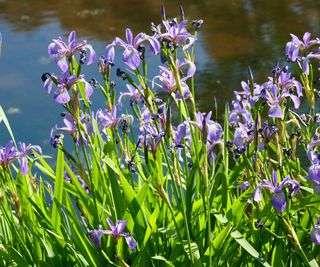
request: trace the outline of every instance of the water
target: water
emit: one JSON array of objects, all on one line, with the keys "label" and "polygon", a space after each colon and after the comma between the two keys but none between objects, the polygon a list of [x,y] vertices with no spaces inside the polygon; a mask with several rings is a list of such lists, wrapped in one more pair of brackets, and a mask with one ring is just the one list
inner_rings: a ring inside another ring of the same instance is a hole
[{"label": "water", "polygon": [[[0,59],[0,104],[6,111],[17,140],[41,145],[48,151],[52,151],[48,146],[50,129],[56,124],[62,124],[59,114],[62,110],[42,88],[41,73],[58,71],[47,55],[47,47],[53,38],[61,36],[65,39],[70,31],[76,30],[79,39],[87,39],[94,47],[98,56],[102,55],[104,48],[115,36],[124,37],[125,28],[129,27],[136,33],[142,31],[149,32],[150,22],[160,23],[161,1],[138,1],[110,0],[74,1],[0,0],[0,30],[3,35],[3,47]],[[316,0],[253,0],[179,1],[165,1],[168,18],[179,15],[179,4],[183,5],[187,19],[203,19],[204,23],[196,47],[197,57],[196,96],[198,100],[198,108],[203,111],[212,110],[215,95],[221,110],[226,102],[232,99],[234,90],[239,90],[241,81],[247,79],[247,67],[251,66],[257,81],[263,83],[278,58],[285,60],[283,52],[285,44],[290,38],[289,33],[294,33],[301,37],[305,31],[310,31],[314,37],[320,33],[320,1]],[[4,125],[0,125],[1,129],[0,140],[3,146],[9,138],[5,131]],[[86,77],[98,76],[96,66],[86,68]],[[153,62],[151,73],[157,73],[157,62]]]}]

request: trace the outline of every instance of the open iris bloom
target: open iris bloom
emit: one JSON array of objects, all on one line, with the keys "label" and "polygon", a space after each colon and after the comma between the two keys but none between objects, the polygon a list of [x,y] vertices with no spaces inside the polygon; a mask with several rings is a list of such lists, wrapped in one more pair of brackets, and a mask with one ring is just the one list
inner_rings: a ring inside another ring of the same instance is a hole
[{"label": "open iris bloom", "polygon": [[19,154],[16,150],[14,144],[15,143],[11,140],[5,147],[0,146],[0,165],[5,166],[7,166],[17,159],[19,158]]},{"label": "open iris bloom", "polygon": [[284,191],[284,188],[286,185],[291,189],[289,190],[292,195],[296,195],[297,192],[300,187],[300,185],[297,181],[293,180],[288,176],[286,176],[284,180],[279,184],[279,182],[278,175],[276,171],[273,171],[272,176],[272,182],[268,181],[269,180],[264,179],[255,190],[254,193],[254,200],[259,203],[262,199],[262,195],[261,188],[265,188],[269,190],[273,194],[272,199],[272,204],[274,208],[281,212],[283,212],[286,208],[286,195]]},{"label": "open iris bloom", "polygon": [[65,73],[62,77],[60,77],[53,75],[49,75],[45,81],[44,83],[44,87],[48,94],[50,94],[53,84],[56,84],[57,88],[57,89],[54,94],[54,100],[58,103],[63,105],[69,102],[71,99],[69,92],[71,88],[79,83],[84,83],[85,89],[85,96],[88,101],[93,92],[93,89],[91,85],[84,79],[84,75],[81,75],[78,77],[74,75],[69,76]]},{"label": "open iris bloom", "polygon": [[19,152],[18,152],[20,164],[20,170],[22,174],[27,175],[28,173],[28,160],[27,156],[29,152],[33,150],[37,152],[37,153],[41,155],[42,153],[41,147],[36,145],[30,145],[32,144],[26,145],[23,143],[19,142],[18,146],[19,148]]},{"label": "open iris bloom", "polygon": [[158,54],[160,50],[160,45],[157,39],[144,33],[140,33],[134,38],[131,30],[128,27],[126,30],[126,42],[120,38],[116,37],[112,44],[108,45],[106,48],[107,59],[109,57],[114,57],[114,53],[112,47],[116,45],[122,47],[124,50],[123,55],[123,59],[124,63],[134,70],[138,68],[141,62],[144,58],[144,47],[141,45],[145,42],[149,42],[151,50],[153,54]]},{"label": "open iris bloom", "polygon": [[67,72],[69,68],[68,63],[68,61],[70,61],[72,56],[78,51],[83,53],[83,51],[89,50],[90,54],[87,62],[87,66],[93,63],[95,59],[95,52],[90,44],[89,43],[88,45],[86,40],[84,40],[80,42],[76,42],[76,32],[72,31],[69,35],[68,39],[68,43],[64,42],[61,37],[58,37],[58,39],[53,39],[53,42],[49,44],[48,49],[48,53],[50,57],[54,58],[57,63],[58,67],[62,70],[63,73]]},{"label": "open iris bloom", "polygon": [[136,246],[136,242],[135,240],[129,233],[123,232],[127,222],[126,220],[117,220],[117,223],[114,225],[112,221],[108,218],[107,217],[107,221],[109,225],[110,229],[111,230],[103,230],[101,225],[100,224],[98,229],[96,229],[92,230],[89,234],[91,239],[96,246],[100,247],[101,245],[101,239],[103,235],[107,235],[111,236],[117,241],[120,237],[124,237],[131,251],[135,250]]},{"label": "open iris bloom", "polygon": [[185,76],[180,79],[180,82],[181,92],[179,92],[177,82],[176,84],[176,79],[172,71],[168,68],[163,66],[159,66],[160,70],[160,75],[155,76],[153,79],[153,86],[154,88],[155,80],[158,79],[161,83],[161,88],[170,94],[174,92],[175,92],[175,97],[178,99],[183,99],[181,98],[188,99],[191,94],[191,93],[187,84],[186,81],[194,75],[196,71],[196,67],[194,63],[190,60],[188,59],[183,59],[185,60],[181,62],[177,61],[176,63],[177,69],[180,73],[187,65],[187,71]]},{"label": "open iris bloom", "polygon": [[116,128],[119,123],[124,120],[129,121],[131,125],[133,122],[133,116],[131,115],[122,115],[119,117],[117,117],[117,107],[115,106],[114,105],[111,111],[107,110],[109,109],[103,109],[105,110],[99,109],[96,113],[96,118],[98,123],[98,127],[100,131],[106,134],[106,128],[110,128],[112,129]]},{"label": "open iris bloom", "polygon": [[167,41],[172,43],[175,46],[182,46],[183,50],[187,50],[197,39],[191,34],[188,31],[185,26],[186,26],[187,22],[185,19],[178,24],[175,19],[171,21],[163,21],[163,25],[165,26],[166,32],[160,35],[159,37]]},{"label": "open iris bloom", "polygon": [[310,235],[311,241],[317,245],[320,245],[320,218],[318,217],[316,217],[317,222],[314,226],[314,227],[311,232]]}]

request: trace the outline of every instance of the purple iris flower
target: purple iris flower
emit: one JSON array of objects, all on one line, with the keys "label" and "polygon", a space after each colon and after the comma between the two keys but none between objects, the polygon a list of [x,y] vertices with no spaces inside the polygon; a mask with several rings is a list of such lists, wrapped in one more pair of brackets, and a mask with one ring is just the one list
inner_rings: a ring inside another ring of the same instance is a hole
[{"label": "purple iris flower", "polygon": [[143,99],[139,91],[135,87],[130,84],[126,84],[128,91],[129,92],[121,92],[118,101],[118,102],[120,106],[122,102],[121,101],[123,97],[127,96],[131,98],[131,100],[130,98],[131,103],[136,103],[141,102]]},{"label": "purple iris flower", "polygon": [[98,229],[96,229],[92,230],[89,234],[91,239],[94,243],[96,246],[100,247],[101,245],[101,239],[103,235],[107,235],[112,236],[117,241],[120,237],[124,237],[131,251],[135,250],[136,246],[136,242],[135,240],[129,233],[123,232],[127,222],[126,220],[117,220],[117,223],[114,225],[112,221],[108,218],[107,217],[107,221],[111,229],[109,230],[103,230],[101,225],[100,224]]},{"label": "purple iris flower", "polygon": [[198,128],[206,142],[208,150],[209,155],[211,159],[215,159],[214,147],[218,144],[223,144],[222,140],[223,130],[220,124],[215,122],[211,120],[211,116],[212,112],[210,111],[206,116],[205,113],[198,112],[196,113],[195,114],[196,121],[190,121],[190,123]]},{"label": "purple iris flower", "polygon": [[179,124],[174,132],[174,138],[176,146],[182,145],[183,143],[183,138],[190,146],[191,142],[190,127],[188,123],[183,123]]},{"label": "purple iris flower", "polygon": [[253,129],[243,124],[239,123],[239,127],[235,129],[233,143],[235,145],[237,154],[241,154],[245,152],[247,148],[247,144],[249,144],[253,141],[254,137],[254,133]]},{"label": "purple iris flower", "polygon": [[[57,141],[59,142],[60,135],[55,135],[55,131],[61,131],[66,133],[70,135],[77,144],[80,144],[80,142],[77,125],[76,124],[72,116],[68,113],[67,112],[64,116],[63,121],[65,125],[66,126],[60,127],[55,126],[51,131],[50,136],[51,144],[55,146],[57,145]],[[80,120],[80,121],[83,125],[88,135],[91,135],[93,132],[93,128],[92,123],[90,120],[90,116],[87,114],[83,115],[81,115]],[[87,145],[87,139],[85,134],[81,132],[84,144]]]},{"label": "purple iris flower", "polygon": [[140,143],[145,145],[145,148],[150,149],[154,157],[156,156],[156,154],[158,147],[160,144],[161,140],[165,135],[165,131],[164,131],[160,129],[158,130],[155,126],[148,124],[147,124],[143,126],[144,132],[141,134],[139,136]]},{"label": "purple iris flower", "polygon": [[292,34],[290,34],[292,38],[292,41],[291,41],[286,44],[286,54],[288,58],[292,61],[297,61],[295,60],[299,59],[299,54],[300,52],[304,53],[305,52],[315,45],[320,43],[320,39],[318,38],[312,40],[311,38],[311,34],[308,32],[306,32],[303,37],[303,40],[300,40],[296,35]]},{"label": "purple iris flower", "polygon": [[69,76],[65,73],[62,77],[58,77],[54,75],[51,75],[45,80],[44,85],[45,90],[49,93],[51,92],[52,86],[54,82],[57,86],[57,89],[54,94],[54,100],[58,103],[63,105],[69,102],[70,100],[69,90],[70,88],[78,83],[84,83],[85,86],[86,98],[89,99],[93,92],[93,89],[91,85],[84,79],[84,75],[80,75],[79,77],[73,75]]},{"label": "purple iris flower", "polygon": [[310,235],[311,241],[317,245],[320,245],[320,218],[316,216],[316,220],[317,220],[316,224],[315,224],[313,229],[311,230]]},{"label": "purple iris flower", "polygon": [[187,22],[185,19],[178,24],[175,19],[171,21],[163,21],[163,25],[165,26],[166,32],[161,34],[159,37],[170,42],[176,46],[182,46],[183,50],[187,50],[197,39],[191,34],[188,31],[185,26],[186,26]]},{"label": "purple iris flower", "polygon": [[243,191],[247,190],[251,185],[249,181],[246,181],[241,184],[237,186],[237,188]]},{"label": "purple iris flower", "polygon": [[77,32],[73,31],[69,34],[68,43],[64,42],[61,37],[58,37],[58,39],[53,39],[53,42],[49,44],[48,49],[48,53],[50,57],[54,58],[57,63],[57,64],[62,71],[64,73],[68,71],[68,60],[70,61],[71,57],[78,51],[84,51],[89,50],[90,53],[89,58],[87,62],[87,66],[93,63],[95,59],[95,52],[91,45],[87,43],[86,39],[80,42],[76,42],[76,33]]},{"label": "purple iris flower", "polygon": [[290,97],[294,104],[295,109],[298,109],[300,105],[300,101],[299,97],[293,94],[289,91],[283,90],[284,91],[279,91],[278,86],[277,84],[272,84],[266,83],[266,87],[265,94],[261,94],[267,102],[269,106],[269,110],[268,113],[269,117],[279,118],[283,118],[283,111],[281,107],[281,102],[288,97]]},{"label": "purple iris flower", "polygon": [[247,99],[242,99],[240,95],[236,95],[236,99],[232,101],[233,110],[229,112],[229,117],[230,125],[233,126],[237,126],[240,121],[240,117],[245,125],[253,124],[253,119],[250,111],[252,107]]},{"label": "purple iris flower", "polygon": [[286,176],[284,180],[279,184],[279,182],[278,175],[276,171],[273,171],[272,176],[272,182],[269,181],[265,179],[259,185],[255,190],[254,195],[254,200],[258,202],[260,202],[262,198],[261,189],[261,188],[265,188],[269,190],[269,191],[273,193],[272,200],[272,204],[274,208],[281,212],[283,212],[286,208],[286,196],[283,190],[286,185],[289,187],[289,190],[292,195],[296,195],[297,192],[300,187],[300,185],[297,181],[293,180],[288,176]]},{"label": "purple iris flower", "polygon": [[122,115],[119,117],[117,117],[117,107],[115,106],[114,105],[111,111],[110,111],[106,109],[105,110],[99,109],[96,113],[96,118],[98,122],[98,126],[100,131],[104,133],[106,133],[104,129],[109,128],[113,129],[117,127],[118,123],[119,123],[124,120],[127,121],[133,122],[133,116],[131,115]]},{"label": "purple iris flower", "polygon": [[291,33],[292,41],[288,42],[286,46],[286,54],[289,59],[294,62],[297,61],[302,62],[302,70],[305,74],[309,75],[309,60],[313,58],[320,60],[320,54],[318,53],[314,53],[310,51],[315,45],[319,45],[320,43],[320,39],[318,38],[312,40],[311,38],[311,34],[308,32],[306,32],[303,37],[303,40],[300,40],[298,37]]},{"label": "purple iris flower", "polygon": [[11,140],[5,147],[0,146],[0,165],[5,166],[7,166],[17,159],[19,158],[19,154],[16,150],[14,144],[15,143]]},{"label": "purple iris flower", "polygon": [[313,148],[319,145],[320,145],[320,139],[316,140],[313,140],[307,147],[307,155],[312,164],[309,168],[308,171],[308,176],[307,178],[311,180],[313,183],[314,191],[315,193],[320,195],[320,153],[317,149]]},{"label": "purple iris flower", "polygon": [[195,65],[191,60],[185,59],[184,61],[180,63],[181,62],[177,61],[177,65],[178,71],[182,71],[187,65],[187,72],[185,76],[180,79],[180,84],[182,92],[183,95],[181,96],[180,92],[177,89],[176,79],[175,79],[174,75],[170,69],[166,67],[162,66],[159,66],[160,70],[160,75],[155,76],[153,79],[153,86],[154,88],[155,81],[156,79],[160,80],[161,84],[161,88],[163,89],[170,94],[174,92],[177,99],[182,99],[183,96],[184,99],[190,98],[189,97],[191,93],[187,84],[186,85],[186,80],[190,78],[194,75],[196,71],[196,67]]},{"label": "purple iris flower", "polygon": [[263,128],[260,128],[259,130],[259,134],[261,138],[262,136],[263,142],[261,143],[259,143],[259,149],[261,150],[265,149],[265,144],[268,144],[271,140],[274,134],[277,132],[278,128],[273,125],[273,124],[269,126],[267,121],[266,120],[263,124]]},{"label": "purple iris flower", "polygon": [[22,174],[27,175],[28,173],[28,160],[27,156],[29,152],[33,150],[40,154],[42,154],[42,150],[40,146],[28,144],[27,146],[25,143],[18,142],[19,152],[18,152],[20,164],[20,170]]},{"label": "purple iris flower", "polygon": [[141,62],[144,57],[141,53],[142,49],[142,43],[149,42],[151,51],[155,54],[158,54],[160,50],[160,45],[157,39],[144,33],[140,33],[134,38],[131,30],[128,27],[126,30],[126,42],[119,38],[115,38],[114,42],[106,47],[107,54],[107,58],[114,58],[114,53],[111,47],[116,45],[124,48],[123,56],[123,60],[125,64],[127,64],[130,68],[134,70],[138,68]]},{"label": "purple iris flower", "polygon": [[207,126],[207,148],[211,159],[214,160],[216,156],[216,155],[214,152],[214,147],[218,144],[223,144],[222,138],[223,134],[223,130],[220,124],[213,121],[211,121]]}]

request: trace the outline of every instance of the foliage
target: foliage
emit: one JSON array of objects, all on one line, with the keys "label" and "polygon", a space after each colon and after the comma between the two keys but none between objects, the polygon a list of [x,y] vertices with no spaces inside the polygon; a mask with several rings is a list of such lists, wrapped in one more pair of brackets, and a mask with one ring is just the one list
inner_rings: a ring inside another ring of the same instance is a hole
[{"label": "foliage", "polygon": [[[182,9],[179,19],[168,20],[163,7],[161,25],[152,25],[152,35],[141,33],[134,37],[130,29],[126,29],[126,41],[118,38],[108,45],[98,62],[101,81],[94,79],[88,82],[83,74],[84,64],[91,65],[95,59],[95,51],[86,41],[76,42],[76,32],[71,32],[67,43],[60,36],[49,45],[48,52],[57,64],[60,75],[46,73],[41,76],[48,94],[55,88],[54,99],[65,110],[62,114],[64,126],[51,129],[50,142],[57,151],[54,168],[49,164],[48,157],[42,154],[40,147],[20,143],[16,145],[9,123],[1,108],[0,115],[13,140],[0,149],[0,263],[7,266],[55,266],[59,264],[70,266],[248,266],[260,264],[264,266],[318,266],[320,238],[319,200],[320,188],[320,159],[317,147],[320,143],[316,102],[313,64],[320,58],[317,50],[320,45],[320,39],[311,40],[309,32],[305,34],[302,41],[293,35],[286,47],[288,66],[276,65],[265,83],[257,85],[249,68],[249,80],[241,83],[243,91],[235,93],[234,102],[226,106],[222,125],[212,120],[211,116],[217,117],[216,112],[202,113],[196,110],[194,78],[196,71],[194,47],[202,20],[186,21]],[[158,75],[149,78],[147,63],[155,54],[161,61]],[[92,111],[91,94],[100,92],[105,99],[106,107]],[[115,69],[115,55],[120,52],[128,70]],[[118,86],[111,78],[115,74],[125,82]],[[128,91],[117,94],[121,85],[125,83]],[[309,107],[309,113],[301,112],[303,105]],[[119,109],[126,113],[119,116]]]}]

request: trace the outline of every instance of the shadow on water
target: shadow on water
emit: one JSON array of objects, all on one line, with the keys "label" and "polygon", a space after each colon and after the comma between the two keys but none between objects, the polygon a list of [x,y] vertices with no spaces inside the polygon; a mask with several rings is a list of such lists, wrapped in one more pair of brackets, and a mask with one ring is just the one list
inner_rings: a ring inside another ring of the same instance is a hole
[{"label": "shadow on water", "polygon": [[[142,31],[149,32],[150,22],[160,23],[161,1],[120,0],[116,1],[106,0],[41,1],[33,0],[22,1],[14,0],[0,0],[0,30],[3,34],[4,43],[2,55],[0,59],[0,103],[9,113],[9,117],[18,138],[30,142],[45,145],[48,141],[48,133],[53,125],[61,122],[59,115],[61,110],[43,90],[40,77],[43,72],[52,72],[57,71],[47,56],[47,46],[52,39],[60,35],[65,38],[71,30],[76,30],[79,38],[85,38],[92,43],[100,57],[106,44],[116,36],[124,37],[125,27],[130,27],[136,33]],[[203,111],[211,110],[213,106],[213,95],[217,98],[219,109],[223,111],[224,103],[232,99],[234,90],[239,90],[240,82],[247,79],[247,67],[251,66],[257,82],[265,81],[277,59],[285,61],[284,52],[285,43],[290,39],[289,33],[294,33],[300,36],[306,31],[310,31],[315,37],[320,31],[320,1],[316,0],[227,0],[207,1],[203,0],[193,1],[189,0],[181,1],[165,1],[167,16],[172,17],[179,15],[179,5],[183,6],[188,19],[203,19],[204,23],[196,48],[196,60],[198,71],[196,78],[196,95],[199,109]],[[97,68],[93,71],[89,70],[89,75],[97,75]],[[157,73],[157,63],[154,63],[153,73]]]}]

